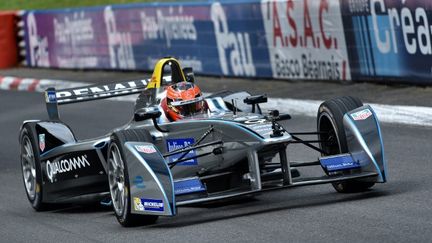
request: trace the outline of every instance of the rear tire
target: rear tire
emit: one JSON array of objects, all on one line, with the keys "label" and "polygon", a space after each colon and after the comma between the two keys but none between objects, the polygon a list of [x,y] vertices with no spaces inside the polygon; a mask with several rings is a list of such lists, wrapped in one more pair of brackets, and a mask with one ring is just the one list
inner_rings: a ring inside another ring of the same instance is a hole
[{"label": "rear tire", "polygon": [[108,151],[108,178],[111,197],[115,214],[118,221],[123,227],[129,227],[143,225],[147,225],[155,223],[159,216],[155,215],[139,215],[131,213],[131,207],[132,203],[130,193],[130,184],[127,163],[125,163],[124,154],[122,145],[124,141],[117,136],[113,135],[111,144]]},{"label": "rear tire", "polygon": [[21,131],[20,136],[21,158],[21,164],[24,186],[26,193],[28,199],[33,208],[38,211],[48,210],[50,205],[43,202],[43,194],[42,173],[40,163],[40,155],[38,143],[38,139],[34,135],[30,126],[26,124]]},{"label": "rear tire", "polygon": [[[345,153],[349,153],[343,122],[343,117],[345,113],[364,105],[357,97],[345,96],[328,100],[322,103],[319,108],[317,118],[317,128],[318,132],[325,132],[325,134],[319,134],[319,140],[326,141],[320,143],[320,148],[330,155]],[[344,193],[359,192],[364,191],[372,187],[376,183],[372,182],[367,182],[356,180],[350,180],[348,181],[344,181],[332,183],[333,186],[337,192]]]}]

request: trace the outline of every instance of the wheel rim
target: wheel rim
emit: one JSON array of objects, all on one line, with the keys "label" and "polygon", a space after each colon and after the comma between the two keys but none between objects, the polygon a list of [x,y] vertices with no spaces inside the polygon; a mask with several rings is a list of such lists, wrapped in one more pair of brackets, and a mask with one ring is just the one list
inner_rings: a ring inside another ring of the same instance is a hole
[{"label": "wheel rim", "polygon": [[320,127],[318,128],[320,132],[326,132],[326,135],[319,135],[319,140],[324,140],[325,142],[320,144],[322,149],[329,155],[337,154],[341,153],[340,143],[339,140],[338,136],[336,132],[335,126],[332,121],[332,120],[327,114],[323,114],[319,121]]},{"label": "wheel rim", "polygon": [[120,155],[120,152],[116,144],[112,144],[109,155],[108,167],[108,172],[110,191],[113,204],[115,211],[117,215],[122,215],[125,209],[126,195],[125,187],[124,164],[122,159]]},{"label": "wheel rim", "polygon": [[36,172],[35,159],[33,150],[31,142],[28,136],[23,137],[21,156],[22,172],[25,186],[28,197],[29,196],[30,200],[34,200],[35,199],[36,191]]}]

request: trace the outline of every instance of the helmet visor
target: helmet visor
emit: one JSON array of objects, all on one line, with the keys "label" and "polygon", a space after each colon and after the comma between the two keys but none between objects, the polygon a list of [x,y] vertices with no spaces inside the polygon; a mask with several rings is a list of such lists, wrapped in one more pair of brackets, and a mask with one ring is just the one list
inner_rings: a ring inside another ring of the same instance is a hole
[{"label": "helmet visor", "polygon": [[202,96],[192,100],[184,101],[175,101],[171,103],[171,105],[174,111],[178,114],[184,116],[190,116],[203,111],[203,100]]}]

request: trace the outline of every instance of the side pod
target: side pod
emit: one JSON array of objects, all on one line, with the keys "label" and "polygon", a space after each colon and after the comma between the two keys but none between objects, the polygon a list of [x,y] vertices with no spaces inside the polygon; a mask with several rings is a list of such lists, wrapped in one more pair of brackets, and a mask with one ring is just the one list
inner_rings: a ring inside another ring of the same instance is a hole
[{"label": "side pod", "polygon": [[56,147],[69,143],[75,143],[76,139],[71,129],[64,123],[60,121],[47,121],[32,120],[28,121],[24,121],[20,129],[21,130],[26,125],[30,127],[33,134],[35,138],[43,139],[43,149],[39,152],[42,154],[47,151]]},{"label": "side pod", "polygon": [[360,164],[362,172],[375,172],[379,174],[376,182],[384,183],[387,179],[387,169],[381,132],[379,122],[373,109],[369,105],[365,105],[349,112],[344,115],[343,121],[349,150],[354,160]]},{"label": "side pod", "polygon": [[130,185],[131,209],[131,213],[138,214],[146,214],[155,215],[174,216],[176,213],[175,199],[173,179],[171,172],[159,150],[152,143],[138,142],[128,142],[124,143],[126,160],[128,164],[128,170]]}]

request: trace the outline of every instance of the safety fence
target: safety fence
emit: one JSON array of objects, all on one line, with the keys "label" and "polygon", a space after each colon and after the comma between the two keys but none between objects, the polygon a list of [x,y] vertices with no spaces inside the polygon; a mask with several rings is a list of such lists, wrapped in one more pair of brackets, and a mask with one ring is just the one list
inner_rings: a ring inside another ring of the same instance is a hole
[{"label": "safety fence", "polygon": [[428,0],[395,1],[391,0],[287,0],[283,1],[265,0],[243,0],[239,1],[212,1],[185,3],[134,4],[58,10],[27,11],[22,14],[26,62],[27,66],[42,67],[90,69],[151,70],[157,59],[166,56],[178,57],[185,66],[193,67],[196,73],[212,75],[284,79],[331,80],[399,81],[418,84],[432,84],[432,11],[432,2]]}]

